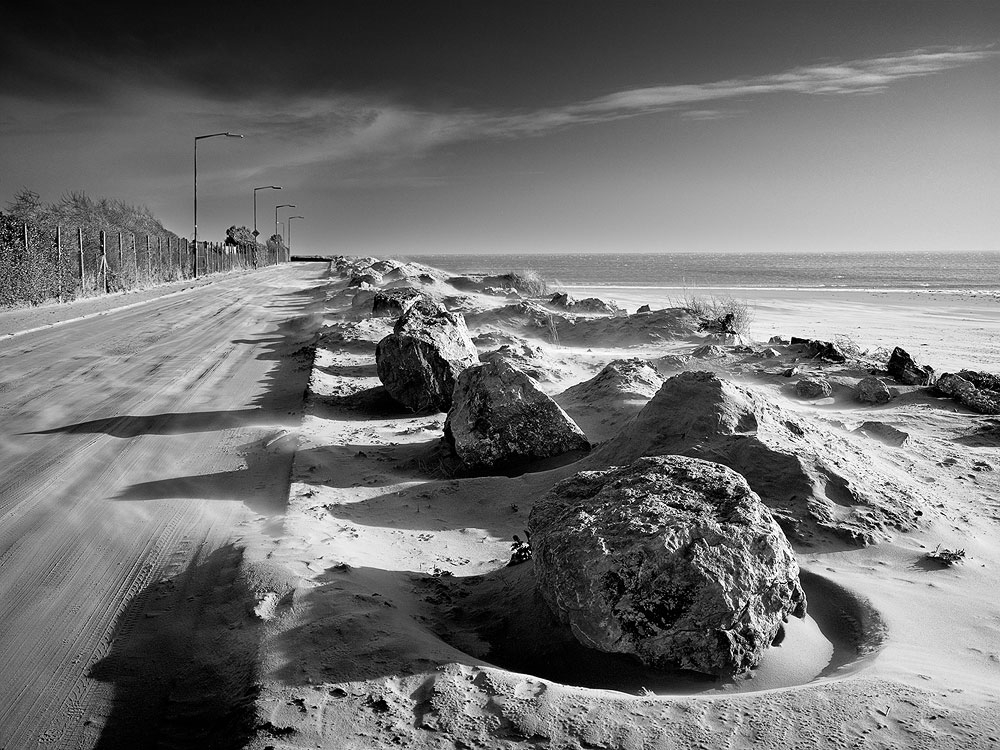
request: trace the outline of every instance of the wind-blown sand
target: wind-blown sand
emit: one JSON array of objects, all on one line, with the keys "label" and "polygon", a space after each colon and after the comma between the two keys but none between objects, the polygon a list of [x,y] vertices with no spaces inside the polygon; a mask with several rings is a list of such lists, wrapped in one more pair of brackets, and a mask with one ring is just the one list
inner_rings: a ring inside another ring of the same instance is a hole
[{"label": "wind-blown sand", "polygon": [[[392,319],[370,317],[370,292],[351,290],[335,272],[328,283],[324,333],[319,338],[288,508],[280,532],[245,537],[247,559],[269,574],[273,593],[261,595],[255,616],[265,620],[255,748],[674,748],[987,748],[1000,744],[1000,420],[975,414],[922,388],[896,385],[897,398],[882,407],[855,402],[851,385],[877,365],[878,354],[835,365],[797,357],[803,372],[826,372],[835,388],[832,397],[811,401],[798,398],[782,370],[793,365],[794,353],[763,360],[724,346],[726,357],[699,360],[686,357],[705,339],[671,340],[641,330],[627,347],[600,326],[573,328],[573,346],[555,344],[546,328],[519,328],[506,316],[494,326],[487,315],[469,329],[487,351],[506,341],[530,340],[534,366],[552,374],[537,384],[552,396],[588,379],[614,358],[638,357],[659,361],[664,373],[706,368],[741,383],[818,437],[830,466],[854,476],[856,495],[896,486],[901,495],[885,499],[910,513],[899,528],[872,523],[877,542],[864,547],[827,535],[795,546],[810,604],[810,618],[790,624],[787,637],[750,677],[727,683],[678,679],[582,652],[561,641],[531,593],[531,563],[507,568],[513,534],[522,534],[533,501],[576,468],[570,465],[514,476],[451,477],[442,444],[443,414],[411,415],[388,399],[375,374],[374,344],[391,330]],[[781,291],[755,294],[754,339],[780,334],[826,338],[845,333],[863,347],[904,345],[918,361],[940,368],[1000,369],[1000,310],[992,296]],[[615,435],[649,397],[634,394],[626,399],[562,400],[570,414],[595,427],[597,443]],[[643,302],[659,307],[649,290],[571,290],[576,297],[597,295],[617,300],[631,312]],[[909,435],[900,448],[854,430],[869,419],[888,424]],[[509,300],[469,293],[451,303],[472,312],[508,304]],[[966,552],[964,561],[947,568],[925,558],[937,545]],[[838,511],[864,519],[866,510],[841,499]],[[462,295],[438,280],[423,287],[454,298]]]}]

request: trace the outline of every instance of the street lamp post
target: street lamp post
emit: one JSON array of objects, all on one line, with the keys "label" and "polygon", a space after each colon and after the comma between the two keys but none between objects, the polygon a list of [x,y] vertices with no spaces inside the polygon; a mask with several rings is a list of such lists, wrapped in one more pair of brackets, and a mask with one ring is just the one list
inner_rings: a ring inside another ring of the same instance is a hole
[{"label": "street lamp post", "polygon": [[217,137],[243,138],[243,134],[235,134],[227,132],[202,135],[194,138],[194,208],[193,212],[194,216],[194,223],[193,240],[195,253],[193,274],[196,279],[198,275],[197,256],[197,241],[198,231],[197,208],[197,151],[198,141],[203,139]]},{"label": "street lamp post", "polygon": [[286,207],[296,207],[295,204],[283,204],[275,206],[275,235],[278,236],[278,226],[279,222],[278,217],[278,209]]},{"label": "street lamp post", "polygon": [[265,189],[275,189],[280,190],[282,186],[276,186],[273,185],[269,186],[253,187],[254,209],[254,228],[253,235],[256,242],[256,239],[259,234],[257,230],[257,211],[256,194],[258,190]]},{"label": "street lamp post", "polygon": [[291,234],[291,232],[293,219],[304,219],[305,217],[300,215],[288,217],[287,232],[288,230],[288,245],[287,243],[288,260],[290,261]]},{"label": "street lamp post", "polygon": [[256,248],[257,238],[259,235],[257,228],[257,207],[256,194],[258,190],[265,189],[274,189],[278,190],[282,189],[281,186],[262,186],[253,188],[253,204],[254,226],[253,232],[254,244],[254,267],[256,267]]}]

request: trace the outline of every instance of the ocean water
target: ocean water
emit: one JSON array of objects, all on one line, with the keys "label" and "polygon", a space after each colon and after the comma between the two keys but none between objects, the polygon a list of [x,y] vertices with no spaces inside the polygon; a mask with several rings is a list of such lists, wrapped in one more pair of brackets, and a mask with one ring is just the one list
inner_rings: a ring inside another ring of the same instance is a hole
[{"label": "ocean water", "polygon": [[568,286],[619,286],[681,289],[690,288],[914,290],[940,289],[1000,290],[1000,252],[957,252],[952,253],[903,253],[731,254],[681,253],[659,254],[562,254],[476,255],[470,254],[410,255],[404,258],[458,274],[495,273],[526,269],[536,271],[546,282]]}]

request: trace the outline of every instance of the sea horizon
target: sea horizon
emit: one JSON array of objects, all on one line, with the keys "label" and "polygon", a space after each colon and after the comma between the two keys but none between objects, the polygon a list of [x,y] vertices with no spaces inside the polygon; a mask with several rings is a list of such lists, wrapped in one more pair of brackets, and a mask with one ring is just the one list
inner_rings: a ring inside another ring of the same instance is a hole
[{"label": "sea horizon", "polygon": [[700,252],[632,253],[443,254],[412,254],[388,256],[417,262],[457,274],[499,274],[530,269],[551,285],[562,287],[617,287],[663,289],[754,289],[758,290],[807,289],[848,291],[991,290],[1000,288],[1000,251],[903,252],[892,251],[881,253],[846,252],[830,253],[704,253]]}]

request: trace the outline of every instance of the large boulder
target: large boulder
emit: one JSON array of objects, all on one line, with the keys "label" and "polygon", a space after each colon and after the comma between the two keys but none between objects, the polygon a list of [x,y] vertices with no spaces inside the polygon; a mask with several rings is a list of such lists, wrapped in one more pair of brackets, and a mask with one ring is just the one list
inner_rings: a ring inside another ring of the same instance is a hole
[{"label": "large boulder", "polygon": [[805,616],[805,599],[793,550],[765,507],[739,474],[717,463],[675,456],[639,459],[629,466],[580,473],[558,484],[533,507],[529,520],[537,588],[557,618],[568,626],[583,645],[607,652],[632,654],[651,667],[678,667],[715,675],[737,674],[755,667],[790,615]]},{"label": "large boulder", "polygon": [[683,455],[717,461],[742,474],[795,543],[807,544],[834,536],[860,545],[888,539],[896,529],[914,528],[915,511],[928,501],[918,481],[889,462],[882,462],[836,431],[803,415],[787,412],[757,390],[725,380],[711,372],[685,372],[668,379],[644,408],[615,435],[582,461],[586,469],[628,464],[643,456]]},{"label": "large boulder", "polygon": [[449,312],[440,305],[428,299],[421,299],[416,302],[397,320],[392,333],[382,339],[376,347],[376,363],[378,376],[392,398],[415,412],[446,411],[450,408],[456,379],[461,372],[478,361],[478,355],[461,314]]},{"label": "large boulder", "polygon": [[934,369],[928,366],[919,366],[906,351],[899,347],[895,347],[891,354],[887,367],[888,374],[900,382],[909,385],[925,386],[934,384]]},{"label": "large boulder", "polygon": [[455,453],[467,467],[478,469],[499,467],[556,456],[572,451],[585,451],[590,449],[589,441],[577,425],[552,399],[537,388],[531,378],[504,359],[496,359],[487,363],[466,369],[458,378],[454,391],[453,402],[444,426],[445,437]]},{"label": "large boulder", "polygon": [[993,415],[1000,414],[1000,376],[985,372],[963,370],[956,374],[944,373],[936,383],[937,390],[972,410],[984,414]]}]

